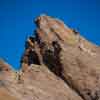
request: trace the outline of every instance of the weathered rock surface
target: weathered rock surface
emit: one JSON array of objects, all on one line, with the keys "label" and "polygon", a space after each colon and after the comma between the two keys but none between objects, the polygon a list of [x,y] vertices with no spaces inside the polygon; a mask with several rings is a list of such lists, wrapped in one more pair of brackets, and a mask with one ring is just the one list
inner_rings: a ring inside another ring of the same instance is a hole
[{"label": "weathered rock surface", "polygon": [[43,16],[38,17],[35,21],[37,26],[36,32],[36,36],[33,43],[34,44],[33,49],[34,51],[38,51],[37,54],[39,58],[39,60],[41,64],[45,64],[48,68],[58,76],[64,80],[65,80],[66,84],[67,84],[75,90],[83,99],[88,100],[96,100],[100,98],[100,61],[99,63],[100,55],[100,47],[96,46],[85,39],[81,36],[80,36],[79,32],[76,31],[67,27],[63,22],[57,19],[55,19],[51,17],[43,15]]},{"label": "weathered rock surface", "polygon": [[[0,79],[0,100],[82,100],[80,96],[79,96],[71,89],[59,78],[52,73],[44,66],[34,65],[34,64],[32,65],[27,67],[23,74],[21,71],[17,73],[11,70],[9,72],[8,70],[2,71],[0,72],[2,75],[2,79]],[[6,64],[2,62],[2,65],[0,62],[0,68],[4,68],[6,65]]]},{"label": "weathered rock surface", "polygon": [[[36,18],[35,22],[37,26],[37,28],[34,33],[35,37],[31,36],[26,40],[24,53],[21,59],[21,63],[22,67],[20,71],[16,73],[16,72],[12,71],[7,65],[3,69],[0,67],[2,73],[0,77],[2,77],[0,79],[4,81],[5,85],[5,86],[9,92],[10,95],[18,98],[18,100],[100,100],[100,51],[100,47],[95,45],[91,43],[85,39],[75,30],[71,29],[64,24],[63,22],[58,19],[50,17],[50,16],[43,15]],[[1,63],[0,61],[0,66],[5,66],[3,62]]]}]

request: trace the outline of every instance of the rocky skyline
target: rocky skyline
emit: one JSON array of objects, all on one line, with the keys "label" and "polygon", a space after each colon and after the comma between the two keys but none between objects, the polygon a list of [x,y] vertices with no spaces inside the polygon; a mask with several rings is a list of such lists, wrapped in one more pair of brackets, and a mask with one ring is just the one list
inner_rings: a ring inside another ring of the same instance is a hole
[{"label": "rocky skyline", "polygon": [[10,65],[6,62],[2,60],[0,60],[0,100],[99,100],[100,98],[100,47],[93,44],[88,41],[80,35],[80,33],[64,24],[64,22],[59,19],[46,15],[41,15],[35,19],[36,29],[34,30],[35,34],[35,36],[31,35],[26,39],[25,44],[24,53],[23,53],[20,61],[21,69],[18,71],[13,70]]}]

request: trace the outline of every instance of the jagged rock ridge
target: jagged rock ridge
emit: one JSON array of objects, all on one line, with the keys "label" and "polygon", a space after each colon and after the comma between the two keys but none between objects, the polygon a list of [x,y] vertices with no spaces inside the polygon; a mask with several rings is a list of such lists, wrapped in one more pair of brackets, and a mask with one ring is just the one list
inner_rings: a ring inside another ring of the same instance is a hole
[{"label": "jagged rock ridge", "polygon": [[[15,72],[10,69],[7,67],[8,69],[1,70],[2,73],[3,72],[1,79],[4,82],[9,94],[15,97],[19,100],[99,100],[100,98],[100,61],[99,63],[100,55],[100,47],[96,46],[85,39],[75,30],[71,29],[68,27],[61,21],[55,18],[45,15],[43,15],[36,18],[35,22],[37,26],[37,28],[34,33],[35,37],[31,36],[26,40],[25,45],[25,50],[21,59],[21,64],[22,68],[19,72]],[[2,66],[5,66],[5,64],[1,63]],[[2,69],[2,67],[0,67],[0,69]]]}]

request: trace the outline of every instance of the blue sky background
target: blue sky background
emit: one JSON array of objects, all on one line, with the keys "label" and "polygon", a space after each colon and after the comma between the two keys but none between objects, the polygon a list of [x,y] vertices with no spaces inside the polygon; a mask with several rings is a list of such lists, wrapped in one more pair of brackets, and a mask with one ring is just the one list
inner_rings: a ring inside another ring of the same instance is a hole
[{"label": "blue sky background", "polygon": [[45,13],[51,16],[57,17],[61,19],[69,26],[73,28],[78,29],[81,34],[82,35],[89,40],[98,45],[100,45],[100,0],[0,0],[0,57],[4,59],[15,68],[19,68],[20,65],[19,64],[20,58],[24,50],[24,46],[25,40],[28,36],[32,34],[34,29],[35,29],[35,24],[33,24],[33,19],[34,19],[38,16],[43,13]]}]

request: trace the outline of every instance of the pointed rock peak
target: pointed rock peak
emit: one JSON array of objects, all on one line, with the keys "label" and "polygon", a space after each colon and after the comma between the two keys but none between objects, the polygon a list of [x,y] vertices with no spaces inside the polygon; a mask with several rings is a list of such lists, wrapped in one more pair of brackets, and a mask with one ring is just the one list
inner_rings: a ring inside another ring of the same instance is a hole
[{"label": "pointed rock peak", "polygon": [[50,41],[61,40],[65,42],[70,44],[74,44],[76,41],[76,35],[74,31],[66,26],[61,20],[54,18],[46,15],[42,15],[38,17],[35,21],[36,24],[38,28],[37,29],[37,33],[40,38],[45,41],[49,41],[50,43]]},{"label": "pointed rock peak", "polygon": [[[39,65],[44,63],[44,59],[48,59],[49,54],[52,53],[54,59],[53,60],[53,61],[57,61],[56,65],[58,66],[58,61],[61,66],[59,59],[58,60],[60,53],[61,49],[64,43],[65,44],[70,44],[72,45],[77,43],[78,39],[78,35],[76,31],[67,27],[62,21],[56,18],[51,17],[45,14],[44,14],[40,15],[40,16],[36,18],[35,22],[37,26],[37,27],[35,31],[35,35],[33,38],[33,36],[28,38],[25,44],[25,51],[21,59],[22,66],[23,65],[26,67],[23,69],[26,69],[28,63],[28,65],[34,64],[38,64]],[[54,57],[55,55],[56,57],[56,58]]]}]

